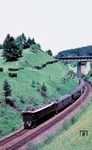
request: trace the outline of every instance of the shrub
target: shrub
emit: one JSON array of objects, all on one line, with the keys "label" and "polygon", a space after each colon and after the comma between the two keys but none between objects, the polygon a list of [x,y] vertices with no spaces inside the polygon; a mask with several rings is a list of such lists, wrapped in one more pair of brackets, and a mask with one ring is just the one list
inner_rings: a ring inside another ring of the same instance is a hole
[{"label": "shrub", "polygon": [[21,68],[8,68],[8,71],[17,71]]},{"label": "shrub", "polygon": [[12,132],[16,131],[15,130],[15,127],[12,127]]},{"label": "shrub", "polygon": [[17,77],[17,73],[9,73],[9,76],[12,77]]},{"label": "shrub", "polygon": [[11,96],[11,87],[6,79],[5,80],[3,86],[4,93],[3,91],[3,93],[5,97],[5,101],[8,96]]},{"label": "shrub", "polygon": [[61,87],[57,86],[59,87],[56,87],[57,92],[58,91],[61,91]]},{"label": "shrub", "polygon": [[71,123],[72,125],[77,122],[78,118],[77,120],[77,117],[73,116],[71,119]]},{"label": "shrub", "polygon": [[25,104],[25,101],[22,99],[19,101],[23,104]]},{"label": "shrub", "polygon": [[52,135],[47,135],[47,136],[44,142],[45,144],[49,144],[53,139],[55,136],[54,134],[50,134]]},{"label": "shrub", "polygon": [[40,92],[40,88],[37,88],[37,91]]},{"label": "shrub", "polygon": [[46,88],[44,81],[41,87],[41,90],[45,92],[47,91],[47,86]]},{"label": "shrub", "polygon": [[46,67],[46,64],[42,64],[42,66],[41,64],[42,68]]},{"label": "shrub", "polygon": [[16,108],[16,106],[15,102],[8,98],[7,97],[5,101],[6,103],[7,104],[12,107],[15,108]]},{"label": "shrub", "polygon": [[41,66],[35,66],[36,69],[41,69]]},{"label": "shrub", "polygon": [[51,50],[47,50],[46,53],[51,56],[53,55],[52,51]]},{"label": "shrub", "polygon": [[0,67],[0,72],[3,72],[3,67]]},{"label": "shrub", "polygon": [[35,82],[36,81],[32,80],[32,85],[31,85],[34,89],[35,85]]},{"label": "shrub", "polygon": [[63,130],[68,130],[69,125],[69,121],[67,121],[63,123]]},{"label": "shrub", "polygon": [[24,70],[24,68],[22,67],[18,68],[21,70]]}]

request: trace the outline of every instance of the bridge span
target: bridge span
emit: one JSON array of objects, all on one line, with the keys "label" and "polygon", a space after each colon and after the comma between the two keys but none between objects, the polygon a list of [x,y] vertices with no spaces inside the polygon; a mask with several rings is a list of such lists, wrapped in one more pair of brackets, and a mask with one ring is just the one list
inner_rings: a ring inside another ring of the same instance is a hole
[{"label": "bridge span", "polygon": [[77,77],[80,78],[81,78],[81,73],[82,75],[81,70],[82,61],[83,62],[92,62],[92,56],[62,56],[64,57],[59,57],[60,61],[65,62],[77,62]]}]

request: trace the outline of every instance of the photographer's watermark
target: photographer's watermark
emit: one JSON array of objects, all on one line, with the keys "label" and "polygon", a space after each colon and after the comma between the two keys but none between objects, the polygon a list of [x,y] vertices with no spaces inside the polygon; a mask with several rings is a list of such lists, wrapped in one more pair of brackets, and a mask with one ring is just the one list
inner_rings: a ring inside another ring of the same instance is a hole
[{"label": "photographer's watermark", "polygon": [[88,136],[88,130],[80,130],[80,136],[83,136],[81,137],[85,136],[84,137],[87,136]]}]

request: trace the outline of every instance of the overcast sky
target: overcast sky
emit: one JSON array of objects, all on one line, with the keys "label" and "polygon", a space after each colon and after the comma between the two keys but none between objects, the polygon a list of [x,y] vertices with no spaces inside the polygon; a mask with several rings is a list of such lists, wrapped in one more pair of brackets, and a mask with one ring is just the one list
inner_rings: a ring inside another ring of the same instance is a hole
[{"label": "overcast sky", "polygon": [[41,44],[43,50],[52,49],[52,50],[55,55],[58,51],[72,48],[77,47],[89,45],[92,45],[92,0],[0,0],[0,42],[2,42],[5,37],[7,33],[9,33],[14,36],[16,36],[24,32],[26,36],[34,37],[37,42]]}]

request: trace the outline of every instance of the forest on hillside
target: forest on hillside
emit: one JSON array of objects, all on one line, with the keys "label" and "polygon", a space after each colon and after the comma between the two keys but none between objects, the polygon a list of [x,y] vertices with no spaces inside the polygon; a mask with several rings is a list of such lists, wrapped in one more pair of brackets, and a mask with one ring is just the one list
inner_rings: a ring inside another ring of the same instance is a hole
[{"label": "forest on hillside", "polygon": [[82,47],[73,49],[65,50],[58,53],[57,55],[58,59],[59,57],[68,56],[92,56],[92,45],[90,46]]}]

